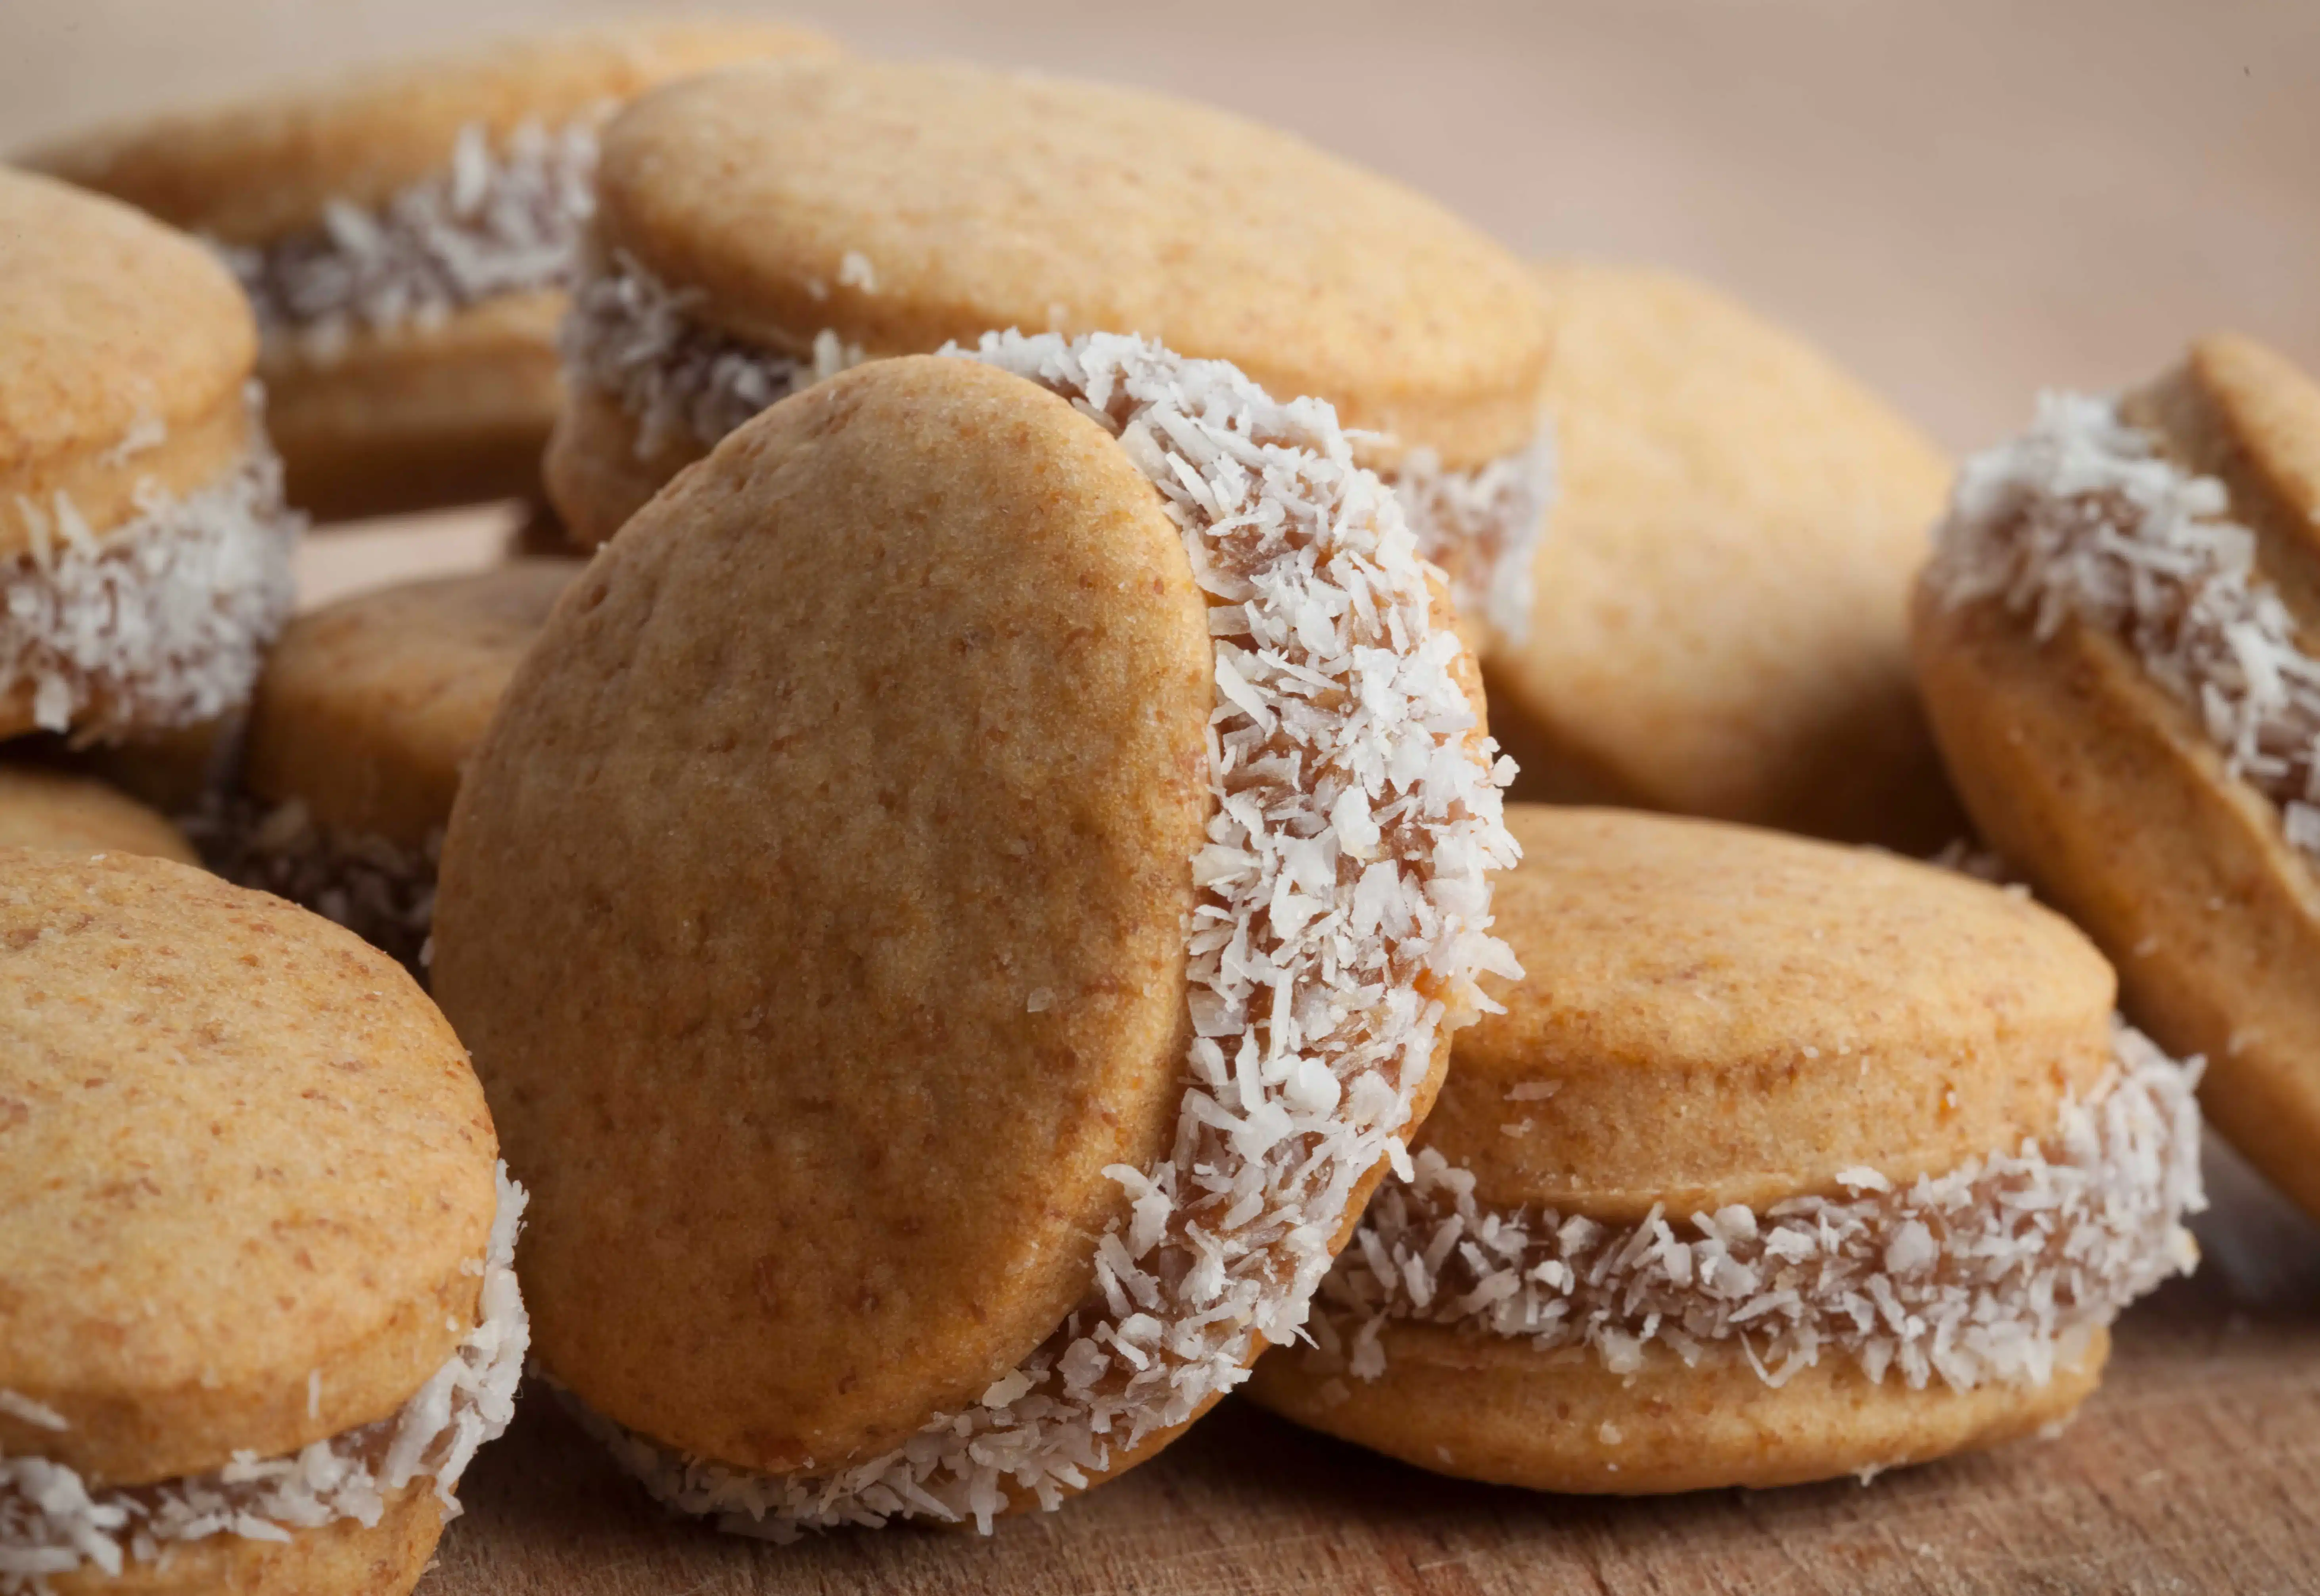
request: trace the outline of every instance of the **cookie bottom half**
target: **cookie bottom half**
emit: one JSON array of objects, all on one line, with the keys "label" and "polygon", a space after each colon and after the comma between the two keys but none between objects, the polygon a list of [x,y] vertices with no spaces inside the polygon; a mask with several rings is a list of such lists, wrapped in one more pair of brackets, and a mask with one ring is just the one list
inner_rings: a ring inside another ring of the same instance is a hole
[{"label": "cookie bottom half", "polygon": [[1738,1350],[1713,1352],[1690,1368],[1673,1353],[1654,1347],[1633,1374],[1615,1374],[1589,1348],[1540,1352],[1528,1343],[1430,1325],[1391,1323],[1382,1331],[1385,1373],[1371,1383],[1316,1368],[1306,1352],[1281,1351],[1261,1361],[1246,1392],[1259,1405],[1302,1425],[1436,1473],[1493,1483],[1570,1493],[1643,1494],[1735,1486],[1772,1487],[1880,1471],[2013,1440],[2064,1419],[2095,1390],[2109,1350],[2108,1331],[2097,1328],[2059,1359],[2053,1379],[2041,1387],[1993,1384],[1962,1392],[1938,1383],[1913,1391],[1895,1374],[1875,1383],[1848,1360],[1831,1357],[1772,1387]]}]

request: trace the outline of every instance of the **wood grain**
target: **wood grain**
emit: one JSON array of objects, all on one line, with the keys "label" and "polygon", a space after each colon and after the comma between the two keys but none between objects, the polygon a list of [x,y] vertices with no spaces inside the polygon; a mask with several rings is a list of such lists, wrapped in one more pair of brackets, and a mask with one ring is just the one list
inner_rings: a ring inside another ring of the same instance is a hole
[{"label": "wood grain", "polygon": [[547,1401],[532,1397],[512,1434],[480,1459],[465,1491],[470,1514],[453,1527],[420,1596],[611,1596],[1005,1592],[1031,1596],[1276,1596],[1364,1591],[1468,1596],[1554,1590],[1624,1596],[1963,1596],[1982,1592],[2265,1592],[2320,1590],[2320,1233],[2272,1198],[2227,1152],[2209,1159],[2217,1207],[2200,1222],[2206,1264],[2127,1316],[2107,1385],[2063,1436],[1857,1483],[1633,1501],[1547,1497],[1444,1480],[1311,1435],[1232,1401],[1159,1459],[1055,1513],[1004,1522],[992,1538],[929,1528],[839,1532],[779,1547],[721,1536],[655,1510]]}]

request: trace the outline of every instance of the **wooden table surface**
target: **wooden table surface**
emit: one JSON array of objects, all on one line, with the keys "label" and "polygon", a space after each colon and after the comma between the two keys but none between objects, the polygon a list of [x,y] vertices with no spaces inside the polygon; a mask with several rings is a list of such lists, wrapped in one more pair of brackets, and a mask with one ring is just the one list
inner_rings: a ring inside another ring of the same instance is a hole
[{"label": "wooden table surface", "polygon": [[420,1596],[615,1596],[1005,1592],[1030,1596],[1347,1596],[1370,1591],[1450,1596],[1571,1590],[1605,1596],[1966,1596],[1967,1592],[2260,1593],[2320,1591],[2320,1231],[2287,1209],[2225,1152],[2209,1156],[2216,1205],[2199,1226],[2207,1257],[2194,1279],[2172,1283],[2122,1320],[2107,1383],[2062,1436],[1853,1483],[1629,1501],[1552,1497],[1445,1480],[1306,1432],[1231,1400],[1158,1459],[1053,1514],[1002,1521],[993,1537],[911,1528],[811,1537],[785,1547],[747,1541],[666,1518],[544,1397],[531,1392],[512,1433],[480,1457],[463,1492],[470,1511],[451,1528]]},{"label": "wooden table surface", "polygon": [[[2041,385],[2116,385],[2154,369],[2198,330],[2228,322],[2320,366],[2320,5],[2312,0],[1553,0],[1177,1],[1169,6],[1091,6],[1075,0],[811,0],[728,4],[816,20],[865,51],[973,57],[1155,85],[1254,113],[1434,192],[1518,249],[1657,259],[1710,277],[1818,339],[1955,449],[2010,431]],[[826,1536],[784,1549],[665,1521],[543,1402],[480,1460],[422,1596],[656,1596],[662,1592],[1496,1592],[1548,1589],[1618,1592],[2320,1591],[2320,1238],[2223,1159],[2205,1269],[2129,1316],[2104,1391],[2062,1437],[1853,1484],[1628,1502],[1548,1498],[1453,1483],[1311,1437],[1231,1402],[1158,1461],[1054,1515],[1008,1522],[992,1540],[921,1530]],[[563,0],[0,0],[0,148],[91,120],[467,33],[620,9]],[[511,519],[492,511],[324,535],[301,564],[307,601],[399,576],[493,559]]]}]

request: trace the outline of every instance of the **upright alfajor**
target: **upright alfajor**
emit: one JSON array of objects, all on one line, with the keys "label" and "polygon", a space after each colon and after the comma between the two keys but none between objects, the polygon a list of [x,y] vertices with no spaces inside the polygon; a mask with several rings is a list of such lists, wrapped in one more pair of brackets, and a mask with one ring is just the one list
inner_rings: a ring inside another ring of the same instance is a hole
[{"label": "upright alfajor", "polygon": [[185,835],[162,815],[95,777],[32,763],[0,763],[0,848],[33,848],[72,853],[129,852],[195,864],[199,858]]},{"label": "upright alfajor", "polygon": [[548,493],[579,541],[602,542],[664,483],[750,415],[838,367],[1010,331],[1142,335],[1190,357],[1229,361],[1277,398],[1313,395],[1334,404],[1362,459],[1397,479],[1422,554],[1443,567],[1462,612],[1518,632],[1527,596],[1528,551],[1541,526],[1551,463],[1536,406],[1549,342],[1545,313],[1521,265],[1429,201],[1281,133],[1213,110],[1126,89],[962,67],[821,59],[777,62],[711,75],[646,95],[607,131],[583,280],[563,340],[573,397],[547,457]]},{"label": "upright alfajor", "polygon": [[512,1262],[523,1193],[505,1178],[482,1093],[448,1024],[391,960],[305,911],[170,862],[121,855],[88,858],[0,848],[0,1592],[400,1596],[420,1579],[470,1458],[509,1421],[528,1339]]},{"label": "upright alfajor", "polygon": [[1561,485],[1546,533],[1531,558],[1535,621],[1524,639],[1498,642],[1484,657],[1494,730],[1522,767],[1516,797],[1657,809],[1928,853],[1964,829],[1918,702],[1909,660],[1908,598],[1951,475],[1948,462],[1921,432],[1817,349],[1710,287],[1671,272],[1628,265],[1565,260],[1540,268],[1556,340],[1544,397],[1555,428]]},{"label": "upright alfajor", "polygon": [[1517,804],[1507,814],[1525,859],[1498,891],[1499,925],[1529,974],[1497,1012],[1457,1038],[1454,1066],[1406,1180],[1388,1183],[1322,1292],[1310,1347],[1270,1353],[1250,1386],[1256,1401],[1314,1428],[1446,1474],[1545,1490],[1627,1493],[1787,1483],[1880,1470],[2023,1435],[2063,1420],[2097,1385],[2116,1312],[2197,1256],[2182,1218],[2201,1205],[2195,1075],[2112,1017],[2113,972],[2072,928],[2021,895],[1891,857],[1698,821]]},{"label": "upright alfajor", "polygon": [[194,723],[222,713],[247,697],[264,646],[285,620],[292,603],[291,555],[299,522],[282,507],[279,467],[266,440],[251,375],[257,340],[249,312],[229,275],[196,244],[116,203],[0,168],[0,739],[43,729],[86,740]]},{"label": "upright alfajor", "polygon": [[431,920],[438,856],[461,776],[518,663],[584,561],[533,557],[476,573],[364,591],[295,618],[268,657],[252,701],[230,784],[195,826],[208,863],[230,879],[282,895],[350,929],[420,975]]},{"label": "upright alfajor", "polygon": [[2261,345],[2227,334],[2200,340],[2180,367],[2124,400],[2047,394],[2026,434],[1967,462],[1918,594],[1917,646],[1920,678],[1951,771],[1982,835],[2049,900],[2081,924],[2118,966],[2127,1012],[2168,1047],[2208,1056],[2201,1096],[2209,1117],[2260,1168],[2310,1211],[2320,1215],[2320,385]]},{"label": "upright alfajor", "polygon": [[58,141],[23,154],[23,163],[124,200],[218,243],[256,306],[265,338],[264,371],[294,502],[328,520],[537,492],[539,457],[558,404],[553,329],[565,306],[575,242],[589,213],[597,126],[623,102],[657,83],[737,61],[832,48],[818,35],[793,28],[738,21],[620,23],[499,41],[439,56],[371,67],[233,103],[140,119]]},{"label": "upright alfajor", "polygon": [[595,556],[516,674],[458,798],[442,861],[433,975],[537,1203],[524,1261],[542,1365],[662,1500],[754,1534],[912,1516],[973,1521],[1061,1499],[1150,1455],[1237,1383],[1264,1342],[1289,1338],[1376,1177],[1427,1106],[1481,968],[1510,969],[1491,936],[1487,871],[1511,860],[1472,670],[1394,500],[1319,401],[1276,403],[1238,371],[1126,338],[1038,336],[863,366],[773,406],[685,472]]}]

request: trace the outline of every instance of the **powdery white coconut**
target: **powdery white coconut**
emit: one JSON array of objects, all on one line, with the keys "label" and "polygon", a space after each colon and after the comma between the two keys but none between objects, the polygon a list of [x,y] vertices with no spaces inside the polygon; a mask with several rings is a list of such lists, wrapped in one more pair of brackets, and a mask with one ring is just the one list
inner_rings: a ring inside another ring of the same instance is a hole
[{"label": "powdery white coconut", "polygon": [[2071,618],[2123,639],[2153,680],[2193,711],[2234,774],[2279,805],[2288,840],[2320,866],[2320,661],[2299,646],[2297,619],[2258,569],[2256,534],[2229,519],[2229,494],[2219,479],[2192,475],[2161,457],[2156,437],[2123,421],[2114,400],[2047,394],[2025,434],[1966,462],[1937,537],[1931,581],[1952,607],[1993,599],[2030,622],[2042,641]]},{"label": "powdery white coconut", "polygon": [[[43,503],[20,498],[18,508],[32,535],[29,552],[0,567],[0,685],[31,684],[39,726],[97,738],[208,721],[245,701],[255,683],[263,648],[285,624],[295,600],[291,559],[304,520],[283,504],[281,466],[253,420],[251,449],[218,481],[173,498],[149,481],[138,488],[133,519],[98,536],[61,492]],[[248,397],[255,418],[262,403],[254,383]]]},{"label": "powdery white coconut", "polygon": [[2116,1068],[2085,1102],[2066,1102],[2053,1134],[1900,1186],[1866,1167],[1839,1173],[1846,1196],[1798,1196],[1758,1211],[1738,1205],[1683,1216],[1654,1209],[1639,1223],[1615,1226],[1541,1207],[1499,1211],[1476,1202],[1473,1175],[1429,1148],[1417,1155],[1414,1176],[1380,1194],[1325,1288],[1313,1357],[1319,1369],[1374,1380],[1387,1366],[1380,1332],[1395,1319],[1463,1328],[1550,1349],[1585,1346],[1613,1373],[1635,1372],[1654,1345],[1693,1365],[1707,1353],[1737,1347],[1766,1383],[1776,1387],[1827,1356],[1847,1357],[1880,1383],[1892,1371],[1915,1390],[1937,1378],[1957,1391],[1991,1382],[2043,1384],[2090,1332],[2170,1275],[2193,1268],[2198,1251],[2183,1220],[2206,1207],[2199,1167],[2198,1062],[2180,1066],[2133,1029],[2116,1022]]},{"label": "powdery white coconut", "polygon": [[[586,271],[561,332],[561,349],[567,374],[612,397],[639,424],[636,451],[643,456],[678,438],[709,448],[772,404],[866,358],[829,329],[816,334],[810,358],[780,352],[704,323],[698,312],[707,297],[697,290],[670,288],[623,251]],[[1531,562],[1555,492],[1556,454],[1551,425],[1542,417],[1539,436],[1526,449],[1472,470],[1446,470],[1433,449],[1412,449],[1389,472],[1421,556],[1450,572],[1453,598],[1463,611],[1484,615],[1510,641],[1526,635],[1531,605]],[[838,282],[874,294],[876,278],[866,259],[851,251],[842,263]]]},{"label": "powdery white coconut", "polygon": [[1451,595],[1462,612],[1482,615],[1509,643],[1518,643],[1527,636],[1533,602],[1533,560],[1557,491],[1557,448],[1551,422],[1542,416],[1537,438],[1524,449],[1467,471],[1445,470],[1433,449],[1413,449],[1400,461],[1391,478],[1423,555],[1451,574]]},{"label": "powdery white coconut", "polygon": [[227,1535],[278,1542],[344,1519],[376,1526],[390,1498],[421,1478],[430,1478],[447,1519],[459,1513],[455,1487],[478,1448],[502,1434],[512,1418],[529,1342],[529,1324],[512,1265],[526,1195],[502,1163],[497,1169],[498,1204],[485,1256],[468,1266],[481,1277],[481,1319],[449,1360],[392,1418],[310,1444],[292,1457],[260,1459],[243,1453],[217,1474],[134,1488],[91,1490],[75,1470],[35,1456],[0,1457],[0,1594],[20,1596],[46,1591],[46,1578],[92,1565],[116,1577],[129,1564],[154,1561],[173,1545]]},{"label": "powdery white coconut", "polygon": [[1156,489],[1209,600],[1217,697],[1207,750],[1215,811],[1192,870],[1201,897],[1188,930],[1189,1011],[1194,1033],[1173,1152],[1149,1167],[1107,1170],[1131,1199],[1130,1213],[1099,1241],[1094,1298],[971,1408],[936,1416],[899,1448],[829,1470],[774,1478],[674,1455],[583,1410],[583,1417],[657,1498],[740,1532],[785,1538],[802,1527],[881,1523],[897,1515],[989,1524],[1014,1496],[1051,1507],[1118,1458],[1238,1384],[1262,1345],[1290,1340],[1303,1324],[1358,1181],[1382,1160],[1409,1172],[1401,1136],[1442,1035],[1483,1004],[1476,975],[1520,972],[1491,927],[1487,872],[1516,861],[1498,791],[1513,771],[1474,743],[1475,714],[1452,675],[1461,645],[1430,620],[1425,570],[1393,493],[1355,458],[1329,406],[1309,398],[1279,404],[1228,364],[1187,359],[1132,337],[1004,334],[945,354],[983,360],[1058,393],[1112,433]]},{"label": "powdery white coconut", "polygon": [[560,349],[567,374],[613,397],[639,424],[636,451],[644,456],[677,439],[711,448],[753,416],[792,394],[863,360],[863,351],[826,329],[815,337],[811,358],[797,358],[771,350],[702,323],[694,313],[706,297],[698,289],[672,290],[625,252],[618,252],[579,283],[560,333]]},{"label": "powdery white coconut", "polygon": [[593,213],[597,144],[593,121],[553,130],[526,122],[495,148],[480,123],[460,130],[448,168],[401,191],[376,211],[333,199],[314,229],[259,246],[220,246],[219,252],[241,282],[269,341],[288,341],[311,358],[329,361],[355,333],[437,324],[458,310],[498,295],[565,287],[573,278],[581,237]]}]

